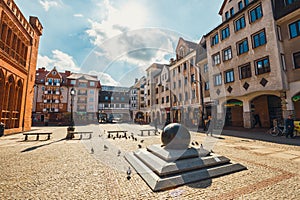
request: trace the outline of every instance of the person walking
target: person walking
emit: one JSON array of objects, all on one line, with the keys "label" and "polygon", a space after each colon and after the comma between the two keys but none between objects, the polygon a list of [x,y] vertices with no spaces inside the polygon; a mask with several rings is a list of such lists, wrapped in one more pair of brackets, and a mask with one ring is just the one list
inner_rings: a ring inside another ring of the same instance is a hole
[{"label": "person walking", "polygon": [[212,117],[210,116],[209,115],[206,123],[206,128],[207,130],[206,135],[210,134],[212,137],[213,126],[212,121]]},{"label": "person walking", "polygon": [[289,135],[292,139],[294,136],[293,134],[294,130],[294,120],[292,119],[292,115],[289,115],[287,119],[285,121],[286,137],[287,139]]},{"label": "person walking", "polygon": [[260,119],[260,116],[257,114],[255,114],[254,117],[254,123],[253,127],[254,127],[258,124],[261,129],[262,126]]}]

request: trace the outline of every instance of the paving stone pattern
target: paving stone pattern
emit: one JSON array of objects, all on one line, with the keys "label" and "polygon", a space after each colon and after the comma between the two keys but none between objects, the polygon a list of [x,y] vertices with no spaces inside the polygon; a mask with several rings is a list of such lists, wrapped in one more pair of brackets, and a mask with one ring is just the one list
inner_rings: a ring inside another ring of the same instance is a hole
[{"label": "paving stone pattern", "polygon": [[[235,137],[222,136],[214,146],[213,151],[249,168],[243,171],[213,179],[190,184],[162,192],[153,192],[132,168],[131,180],[127,180],[126,171],[129,165],[124,158],[124,153],[138,149],[138,144],[144,148],[153,144],[160,144],[160,136],[138,136],[140,129],[154,128],[147,125],[123,124],[102,124],[75,127],[77,131],[93,131],[93,136],[91,140],[64,140],[67,127],[33,127],[33,129],[40,129],[44,131],[53,131],[51,139],[38,141],[33,140],[25,141],[23,134],[18,134],[2,137],[0,139],[0,199],[135,199],[300,199],[300,147],[296,146],[271,143],[254,140],[247,140]],[[130,137],[131,133],[138,141],[122,138],[108,139],[106,130],[127,130]],[[201,133],[191,132],[191,141],[196,141],[200,144],[207,136]],[[90,153],[92,147],[95,153]],[[104,150],[104,145],[109,148]],[[119,157],[117,151],[121,152]]]}]

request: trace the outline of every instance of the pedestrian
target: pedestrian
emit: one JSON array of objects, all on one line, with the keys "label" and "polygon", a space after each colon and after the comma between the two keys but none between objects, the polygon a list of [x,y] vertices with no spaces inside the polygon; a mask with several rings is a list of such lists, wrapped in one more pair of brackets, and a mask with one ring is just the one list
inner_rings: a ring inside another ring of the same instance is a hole
[{"label": "pedestrian", "polygon": [[257,114],[255,114],[254,117],[254,123],[253,127],[254,127],[258,124],[260,128],[262,127],[260,119],[260,116]]},{"label": "pedestrian", "polygon": [[289,135],[292,139],[294,136],[293,134],[294,130],[294,121],[292,117],[292,115],[289,115],[287,119],[285,121],[286,137],[287,139]]},{"label": "pedestrian", "polygon": [[155,130],[157,130],[157,118],[156,120],[155,118],[154,123]]},{"label": "pedestrian", "polygon": [[207,123],[206,124],[206,128],[207,130],[206,135],[210,134],[212,136],[213,129],[213,125],[212,120],[213,120],[211,116],[208,116]]}]

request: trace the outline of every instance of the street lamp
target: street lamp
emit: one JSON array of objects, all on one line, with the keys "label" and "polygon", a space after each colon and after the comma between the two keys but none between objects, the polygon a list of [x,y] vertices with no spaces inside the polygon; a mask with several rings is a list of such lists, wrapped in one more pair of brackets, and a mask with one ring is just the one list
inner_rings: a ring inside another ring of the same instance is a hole
[{"label": "street lamp", "polygon": [[75,130],[74,126],[73,111],[73,107],[74,97],[76,92],[74,88],[71,88],[70,92],[71,98],[71,105],[70,103],[71,109],[70,124],[67,130],[67,137],[65,138],[69,139],[72,139],[74,136],[74,130]]}]

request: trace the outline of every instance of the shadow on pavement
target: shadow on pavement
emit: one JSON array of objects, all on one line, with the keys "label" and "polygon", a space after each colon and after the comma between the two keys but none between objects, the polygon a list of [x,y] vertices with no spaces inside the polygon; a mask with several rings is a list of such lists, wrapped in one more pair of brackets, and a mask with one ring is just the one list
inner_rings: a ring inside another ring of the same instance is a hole
[{"label": "shadow on pavement", "polygon": [[21,151],[21,153],[32,151],[37,149],[41,147],[47,146],[54,143],[60,142],[66,139],[64,138],[62,139],[48,143],[44,144],[31,147],[29,147]]},{"label": "shadow on pavement", "polygon": [[300,146],[300,136],[297,136],[293,138],[287,138],[284,136],[275,136],[275,137],[267,133],[265,129],[247,129],[241,128],[238,130],[233,130],[226,128],[222,131],[222,135],[229,136],[237,137],[246,139],[257,140],[268,142],[270,142],[280,144],[284,144],[289,145]]}]

